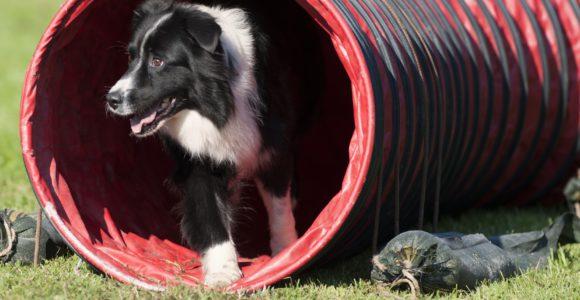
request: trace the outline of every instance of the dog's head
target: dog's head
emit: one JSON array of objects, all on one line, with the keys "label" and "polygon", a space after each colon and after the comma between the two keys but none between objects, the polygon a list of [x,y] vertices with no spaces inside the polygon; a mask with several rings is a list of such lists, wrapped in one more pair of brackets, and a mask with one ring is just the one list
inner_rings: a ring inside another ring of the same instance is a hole
[{"label": "dog's head", "polygon": [[184,109],[195,110],[210,120],[219,128],[224,125],[233,109],[233,102],[229,85],[230,71],[224,58],[224,52],[220,42],[221,29],[214,18],[190,5],[159,0],[147,0],[135,11],[131,39],[128,45],[129,61],[128,70],[110,90],[106,97],[108,109],[116,115],[130,117],[133,134],[139,137],[151,135],[161,128],[165,122]]}]

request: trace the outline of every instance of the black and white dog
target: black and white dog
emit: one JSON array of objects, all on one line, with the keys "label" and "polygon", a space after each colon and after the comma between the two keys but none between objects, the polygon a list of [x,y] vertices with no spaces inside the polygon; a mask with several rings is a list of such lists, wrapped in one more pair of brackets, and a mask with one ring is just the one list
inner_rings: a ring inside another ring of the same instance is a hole
[{"label": "black and white dog", "polygon": [[234,199],[239,196],[240,181],[246,178],[255,181],[268,212],[271,237],[271,250],[274,255],[296,240],[297,236],[292,208],[293,156],[291,146],[296,130],[295,113],[292,106],[293,91],[278,68],[281,64],[264,33],[245,10],[158,0],[149,0],[140,5],[134,15],[132,37],[128,46],[130,61],[128,69],[106,96],[108,109],[116,115],[129,117],[133,136],[141,138],[158,133],[178,165],[173,180],[183,197],[181,229],[184,240],[194,249],[201,253],[206,286],[226,286],[242,276],[237,260],[237,254],[232,237],[232,212]]}]

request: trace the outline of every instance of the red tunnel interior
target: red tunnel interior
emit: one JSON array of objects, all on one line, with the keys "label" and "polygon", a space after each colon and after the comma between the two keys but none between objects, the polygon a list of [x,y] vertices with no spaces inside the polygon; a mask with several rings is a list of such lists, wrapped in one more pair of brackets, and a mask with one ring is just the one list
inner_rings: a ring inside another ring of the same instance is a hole
[{"label": "red tunnel interior", "polygon": [[[179,216],[173,211],[178,200],[168,190],[164,182],[169,175],[172,165],[157,139],[138,140],[130,136],[129,121],[107,116],[104,105],[104,96],[107,90],[126,70],[127,59],[124,47],[129,38],[129,30],[132,11],[139,1],[93,1],[82,9],[70,6],[76,12],[62,20],[66,29],[57,32],[41,58],[35,88],[36,98],[29,121],[43,126],[32,126],[30,136],[40,177],[52,179],[46,190],[55,200],[54,205],[59,217],[77,238],[87,240],[97,249],[153,280],[164,278],[164,272],[172,273],[173,266],[168,261],[177,262],[194,283],[201,272],[191,252],[183,247],[178,228]],[[294,71],[297,77],[313,71],[321,73],[318,89],[311,91],[316,101],[315,120],[299,139],[296,148],[299,203],[295,212],[299,234],[304,233],[328,202],[340,190],[348,161],[348,150],[354,127],[351,88],[349,79],[326,32],[295,1],[262,1],[257,13],[273,26],[279,26],[280,34],[271,37],[273,42],[288,43],[301,41],[306,53],[320,53],[309,69],[296,67]],[[243,194],[243,201],[236,217],[235,237],[240,254],[245,258],[244,273],[250,272],[268,260],[268,227],[264,208],[251,185]],[[308,59],[297,53],[292,60]]]}]

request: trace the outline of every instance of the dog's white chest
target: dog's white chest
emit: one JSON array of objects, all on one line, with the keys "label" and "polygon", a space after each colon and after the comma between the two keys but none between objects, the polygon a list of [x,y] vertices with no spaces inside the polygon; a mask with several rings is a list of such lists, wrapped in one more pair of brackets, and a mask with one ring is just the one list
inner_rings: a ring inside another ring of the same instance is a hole
[{"label": "dog's white chest", "polygon": [[180,144],[194,157],[208,156],[218,163],[225,162],[232,162],[238,167],[240,172],[247,172],[253,170],[258,162],[258,157],[261,145],[261,141],[258,127],[251,115],[241,111],[236,111],[232,117],[223,128],[218,129],[212,121],[193,110],[184,110],[166,122],[162,129],[165,134],[167,134]]}]

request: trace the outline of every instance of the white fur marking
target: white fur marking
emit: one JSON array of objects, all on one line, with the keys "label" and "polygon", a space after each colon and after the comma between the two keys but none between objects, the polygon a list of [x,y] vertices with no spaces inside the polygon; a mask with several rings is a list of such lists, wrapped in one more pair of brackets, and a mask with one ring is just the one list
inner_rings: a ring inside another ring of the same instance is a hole
[{"label": "white fur marking", "polygon": [[[110,89],[109,93],[120,93],[123,98],[127,97],[128,92],[133,89],[134,81],[134,75],[135,71],[133,71],[129,74],[124,76]],[[122,116],[128,116],[133,114],[134,110],[132,106],[127,103],[127,101],[122,101],[116,109],[112,109],[109,105],[108,109],[115,114]],[[137,68],[133,69],[136,70]]]},{"label": "white fur marking", "polygon": [[237,254],[233,242],[229,241],[210,247],[204,254],[202,258],[202,265],[205,277],[204,282],[207,286],[216,288],[225,287],[236,281],[242,277],[242,273],[238,265]]},{"label": "white fur marking", "polygon": [[126,93],[133,88],[134,82],[133,73],[135,72],[133,72],[128,75],[123,77],[119,80],[116,83],[110,90],[110,92],[117,92]]},{"label": "white fur marking", "polygon": [[256,163],[258,153],[260,144],[257,140],[259,136],[258,128],[250,116],[243,111],[236,112],[235,114],[221,130],[216,127],[213,122],[203,116],[196,111],[188,110],[183,110],[166,122],[163,131],[175,139],[194,156],[208,155],[217,162],[224,162],[229,161],[241,166],[240,170],[251,170]]},{"label": "white fur marking", "polygon": [[293,213],[293,201],[291,197],[290,187],[284,197],[276,197],[265,190],[264,186],[261,182],[257,181],[257,186],[265,206],[268,213],[271,240],[270,241],[270,245],[273,257],[297,240],[297,233],[295,227],[295,221]]}]

